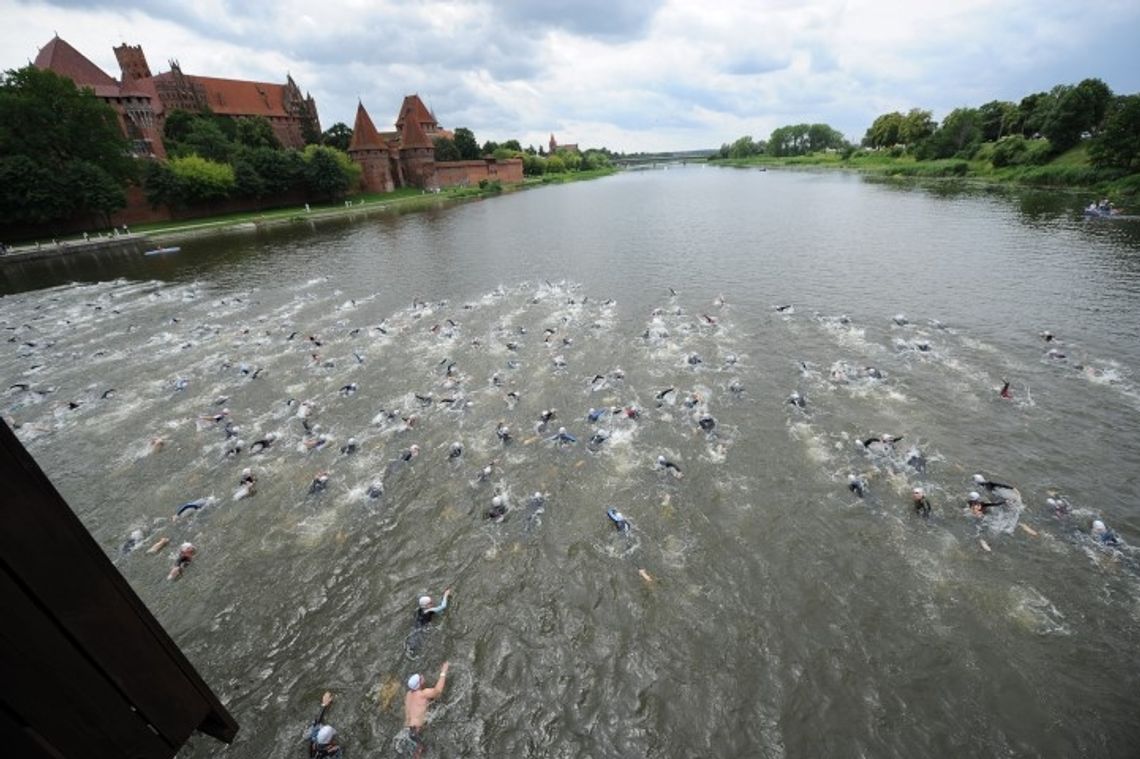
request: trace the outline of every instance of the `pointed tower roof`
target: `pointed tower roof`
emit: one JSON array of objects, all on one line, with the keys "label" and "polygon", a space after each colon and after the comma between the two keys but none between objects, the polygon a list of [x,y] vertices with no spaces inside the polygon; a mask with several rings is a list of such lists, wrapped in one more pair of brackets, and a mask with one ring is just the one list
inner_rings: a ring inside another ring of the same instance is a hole
[{"label": "pointed tower roof", "polygon": [[118,89],[118,82],[57,35],[40,50],[34,62],[36,67],[67,77],[80,86],[96,87],[111,87]]},{"label": "pointed tower roof", "polygon": [[424,131],[417,120],[413,119],[406,119],[400,130],[400,141],[399,145],[401,149],[409,148],[434,148],[434,144]]},{"label": "pointed tower roof", "polygon": [[409,120],[422,124],[439,125],[436,119],[417,94],[405,96],[396,123],[397,130],[402,131],[405,122]]},{"label": "pointed tower roof", "polygon": [[347,152],[372,149],[387,149],[387,144],[379,134],[374,125],[362,102],[358,102],[358,107],[351,142]]}]

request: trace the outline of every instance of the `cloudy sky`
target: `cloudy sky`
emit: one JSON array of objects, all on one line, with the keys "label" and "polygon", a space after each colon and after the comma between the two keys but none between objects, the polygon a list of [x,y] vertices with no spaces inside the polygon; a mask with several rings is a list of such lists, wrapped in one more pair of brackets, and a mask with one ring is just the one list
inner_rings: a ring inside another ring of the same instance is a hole
[{"label": "cloudy sky", "polygon": [[765,139],[774,127],[789,123],[827,122],[857,141],[877,114],[922,106],[939,119],[954,107],[1000,99],[1017,101],[1026,94],[1089,77],[1101,77],[1116,93],[1140,93],[1140,3],[1135,0],[1064,0],[280,0],[0,0],[0,70],[24,66],[56,32],[114,77],[120,73],[111,48],[122,41],[142,45],[155,74],[176,58],[186,73],[281,82],[287,72],[317,99],[323,129],[340,120],[352,124],[358,98],[362,99],[380,129],[388,128],[405,93],[419,92],[445,127],[468,126],[480,141],[516,138],[538,146],[553,131],[561,141],[625,151],[712,148],[746,134]]}]

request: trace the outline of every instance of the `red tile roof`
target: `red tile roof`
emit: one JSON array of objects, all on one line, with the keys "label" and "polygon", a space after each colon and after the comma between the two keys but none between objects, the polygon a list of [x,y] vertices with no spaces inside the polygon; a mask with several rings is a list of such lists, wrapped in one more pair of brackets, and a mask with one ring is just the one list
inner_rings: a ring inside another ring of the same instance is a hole
[{"label": "red tile roof", "polygon": [[[119,85],[117,81],[103,71],[64,40],[56,36],[39,51],[34,63],[37,68],[48,70],[68,78],[78,85],[97,89],[96,94],[104,96],[113,96],[118,93]],[[108,90],[101,92],[96,88],[109,88],[114,88],[114,92],[107,94]]]},{"label": "red tile roof", "polygon": [[347,151],[351,152],[359,150],[376,149],[387,149],[387,145],[376,129],[370,117],[362,103],[358,103],[358,108],[351,143]]},{"label": "red tile roof", "polygon": [[[218,115],[243,116],[285,117],[289,116],[284,107],[284,95],[285,85],[261,82],[217,78],[192,75],[185,75],[186,79],[205,88],[207,106]],[[171,72],[165,72],[153,77],[157,80],[167,80],[171,78]]]},{"label": "red tile roof", "polygon": [[407,119],[403,124],[401,131],[399,145],[400,149],[421,148],[434,148],[434,144],[428,137],[416,119]]},{"label": "red tile roof", "polygon": [[431,113],[417,94],[413,94],[405,97],[400,109],[396,123],[397,130],[400,131],[409,118],[419,124],[438,124],[435,116]]}]

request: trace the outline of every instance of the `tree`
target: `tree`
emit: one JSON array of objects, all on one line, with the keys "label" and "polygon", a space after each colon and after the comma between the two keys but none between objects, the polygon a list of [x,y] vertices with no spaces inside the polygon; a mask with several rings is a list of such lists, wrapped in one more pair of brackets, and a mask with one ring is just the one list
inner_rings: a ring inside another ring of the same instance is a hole
[{"label": "tree", "polygon": [[1017,125],[1024,137],[1031,138],[1041,133],[1042,126],[1053,104],[1053,97],[1050,93],[1040,92],[1023,97],[1018,106],[1018,116]]},{"label": "tree", "polygon": [[522,152],[522,147],[517,139],[512,139],[504,142],[500,147],[512,150],[518,152]]},{"label": "tree", "polygon": [[968,108],[957,108],[950,112],[944,119],[940,128],[916,149],[916,157],[921,159],[934,158],[949,158],[955,156],[966,158],[972,157],[982,139],[981,120],[978,109]]},{"label": "tree", "polygon": [[178,157],[184,157],[195,155],[219,163],[227,163],[235,152],[235,145],[227,136],[216,119],[208,117],[196,117],[191,121],[186,129],[184,138],[171,146],[168,152]]},{"label": "tree", "polygon": [[347,151],[352,142],[353,130],[342,122],[337,122],[324,132],[322,138],[322,143],[327,146],[335,148],[343,151]]},{"label": "tree", "polygon": [[266,147],[280,150],[281,144],[273,130],[271,124],[266,118],[259,116],[238,118],[236,124],[236,143],[251,148]]},{"label": "tree", "polygon": [[900,138],[905,145],[915,145],[928,138],[936,131],[937,126],[933,119],[931,111],[914,108],[909,111],[902,121],[900,128]]},{"label": "tree", "polygon": [[1053,90],[1053,102],[1041,125],[1041,133],[1050,141],[1055,151],[1062,152],[1077,145],[1085,133],[1095,134],[1103,121],[1112,93],[1106,84],[1098,79],[1087,79],[1072,87],[1059,86]]},{"label": "tree", "polygon": [[866,146],[875,148],[890,147],[904,141],[902,134],[904,118],[900,112],[890,112],[877,117],[865,134],[863,141]]},{"label": "tree", "polygon": [[728,148],[726,157],[736,159],[746,158],[762,152],[762,147],[753,141],[750,135],[746,135],[739,138],[731,144]]},{"label": "tree", "polygon": [[461,160],[460,152],[455,143],[455,141],[446,137],[436,137],[432,139],[435,147],[435,161],[456,161]]},{"label": "tree", "polygon": [[523,158],[523,167],[524,175],[529,176],[540,176],[544,174],[546,161],[534,153],[526,152]]},{"label": "tree", "polygon": [[136,162],[130,157],[128,141],[122,135],[116,113],[87,89],[80,90],[70,79],[30,66],[5,72],[0,78],[0,153],[4,182],[0,219],[35,223],[67,219],[80,214],[108,213],[125,205],[124,185],[136,176]]},{"label": "tree", "polygon": [[995,142],[1006,134],[1006,127],[1013,125],[1006,122],[1017,118],[1010,113],[1016,113],[1017,106],[1010,102],[994,100],[986,103],[978,108],[983,141]]},{"label": "tree", "polygon": [[481,155],[493,155],[499,147],[499,144],[492,141],[488,140],[483,145],[481,149]]},{"label": "tree", "polygon": [[1097,137],[1093,139],[1089,147],[1090,160],[1095,167],[1118,167],[1130,170],[1140,170],[1140,94],[1114,98],[1108,108],[1103,127]]},{"label": "tree", "polygon": [[228,164],[212,161],[196,155],[172,158],[168,163],[170,169],[177,181],[177,188],[181,202],[187,205],[197,205],[223,199],[229,196],[235,185],[235,176],[233,168]]},{"label": "tree", "polygon": [[461,160],[477,160],[480,156],[479,149],[474,134],[470,129],[464,127],[460,127],[455,130],[454,143],[459,152]]},{"label": "tree", "polygon": [[559,155],[552,155],[546,159],[545,172],[543,173],[561,173],[566,171],[566,166],[561,156]]},{"label": "tree", "polygon": [[347,154],[326,146],[308,145],[302,153],[305,164],[305,185],[310,196],[316,199],[336,199],[342,197],[359,179],[361,171],[359,165],[355,164]]}]

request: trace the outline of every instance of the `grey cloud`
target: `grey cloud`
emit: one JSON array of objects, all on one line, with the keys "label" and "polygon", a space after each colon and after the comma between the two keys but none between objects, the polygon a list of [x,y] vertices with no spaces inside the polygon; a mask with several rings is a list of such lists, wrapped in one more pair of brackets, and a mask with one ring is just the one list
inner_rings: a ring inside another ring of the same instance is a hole
[{"label": "grey cloud", "polygon": [[731,58],[724,67],[724,72],[733,75],[749,76],[770,73],[786,69],[792,61],[786,56],[765,55],[759,52],[750,52]]},{"label": "grey cloud", "polygon": [[506,22],[526,27],[549,27],[558,28],[579,35],[609,40],[624,40],[639,39],[644,35],[657,11],[665,5],[664,0],[545,0],[538,2],[531,0],[507,0],[498,5],[499,13]]}]

